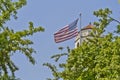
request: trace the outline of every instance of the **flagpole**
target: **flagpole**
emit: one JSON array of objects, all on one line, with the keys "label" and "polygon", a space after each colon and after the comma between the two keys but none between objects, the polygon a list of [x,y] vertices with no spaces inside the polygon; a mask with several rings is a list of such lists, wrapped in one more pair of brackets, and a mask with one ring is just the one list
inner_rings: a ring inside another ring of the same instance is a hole
[{"label": "flagpole", "polygon": [[81,16],[82,14],[80,12],[79,16],[80,20],[80,46],[82,42],[81,40],[83,39],[81,39],[82,37],[81,38],[82,34],[81,29],[82,28],[81,19],[82,17]]}]

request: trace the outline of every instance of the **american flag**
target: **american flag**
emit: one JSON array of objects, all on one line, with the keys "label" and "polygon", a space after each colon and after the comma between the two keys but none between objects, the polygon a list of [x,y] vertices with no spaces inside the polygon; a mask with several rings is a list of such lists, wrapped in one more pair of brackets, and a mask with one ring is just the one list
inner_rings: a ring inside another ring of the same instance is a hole
[{"label": "american flag", "polygon": [[77,36],[78,34],[78,30],[77,25],[78,19],[75,20],[75,21],[68,25],[67,25],[54,34],[54,38],[56,43],[62,42],[68,40]]}]

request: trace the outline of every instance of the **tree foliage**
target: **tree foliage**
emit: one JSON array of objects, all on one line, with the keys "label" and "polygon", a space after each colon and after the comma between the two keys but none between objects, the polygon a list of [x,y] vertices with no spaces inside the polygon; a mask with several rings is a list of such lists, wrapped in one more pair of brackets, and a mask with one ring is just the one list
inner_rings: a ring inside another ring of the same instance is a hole
[{"label": "tree foliage", "polygon": [[[98,17],[98,22],[94,22],[95,27],[92,32],[91,35],[93,38],[89,38],[87,39],[88,41],[81,43],[83,44],[79,47],[70,51],[68,55],[68,58],[63,68],[64,70],[60,72],[58,70],[57,74],[59,78],[55,80],[59,80],[61,78],[64,80],[120,80],[120,35],[119,37],[120,31],[120,21],[117,20],[111,17],[112,11],[111,11],[107,8],[105,9],[101,9],[97,11],[94,12],[94,15]],[[106,28],[109,27],[110,23],[116,22],[116,26],[112,26],[116,28],[117,29],[113,31],[115,32],[109,32],[105,35],[104,36],[104,32],[106,32]]]},{"label": "tree foliage", "polygon": [[15,71],[19,69],[14,63],[11,59],[11,57],[16,51],[20,51],[19,52],[24,54],[29,60],[32,64],[35,64],[35,61],[33,57],[32,58],[32,53],[36,52],[35,51],[34,49],[29,46],[30,45],[34,43],[30,40],[26,38],[27,36],[32,35],[34,35],[32,34],[38,32],[42,31],[43,33],[44,29],[45,28],[39,27],[35,28],[32,22],[29,22],[29,29],[27,30],[19,31],[15,32],[14,29],[10,29],[10,28],[5,26],[6,22],[10,20],[12,16],[13,17],[16,19],[17,19],[17,10],[21,8],[25,5],[26,5],[27,1],[25,0],[14,0],[16,1],[10,0],[0,0],[0,80],[12,80],[14,79],[10,79],[9,71],[10,72],[11,72],[13,77],[15,77],[14,72],[15,74]]}]

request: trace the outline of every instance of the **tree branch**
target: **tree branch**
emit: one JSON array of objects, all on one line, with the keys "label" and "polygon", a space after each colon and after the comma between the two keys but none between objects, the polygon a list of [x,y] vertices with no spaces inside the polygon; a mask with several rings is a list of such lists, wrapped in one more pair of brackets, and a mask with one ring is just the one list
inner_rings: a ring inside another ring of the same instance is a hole
[{"label": "tree branch", "polygon": [[120,24],[120,21],[117,20],[109,16],[108,17],[110,18],[114,21]]}]

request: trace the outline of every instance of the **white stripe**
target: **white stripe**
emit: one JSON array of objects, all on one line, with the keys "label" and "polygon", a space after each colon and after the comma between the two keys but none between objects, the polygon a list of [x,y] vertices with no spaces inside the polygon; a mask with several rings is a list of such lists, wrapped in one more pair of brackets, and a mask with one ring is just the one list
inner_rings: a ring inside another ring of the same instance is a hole
[{"label": "white stripe", "polygon": [[75,37],[79,34],[77,33],[69,37],[62,39],[61,39],[54,41],[57,43],[65,41],[73,38],[74,37]]},{"label": "white stripe", "polygon": [[54,35],[58,34],[69,29],[69,28],[67,24],[66,26],[55,33]]},{"label": "white stripe", "polygon": [[55,37],[55,41],[56,43],[60,42],[65,41],[74,37],[78,35],[78,31],[76,29],[75,32],[72,32],[68,35],[66,35],[62,37]]},{"label": "white stripe", "polygon": [[66,37],[74,34],[79,31],[77,30],[79,29],[75,29],[73,30],[68,32],[61,35],[56,35],[54,36],[56,40],[57,39],[66,38]]}]

